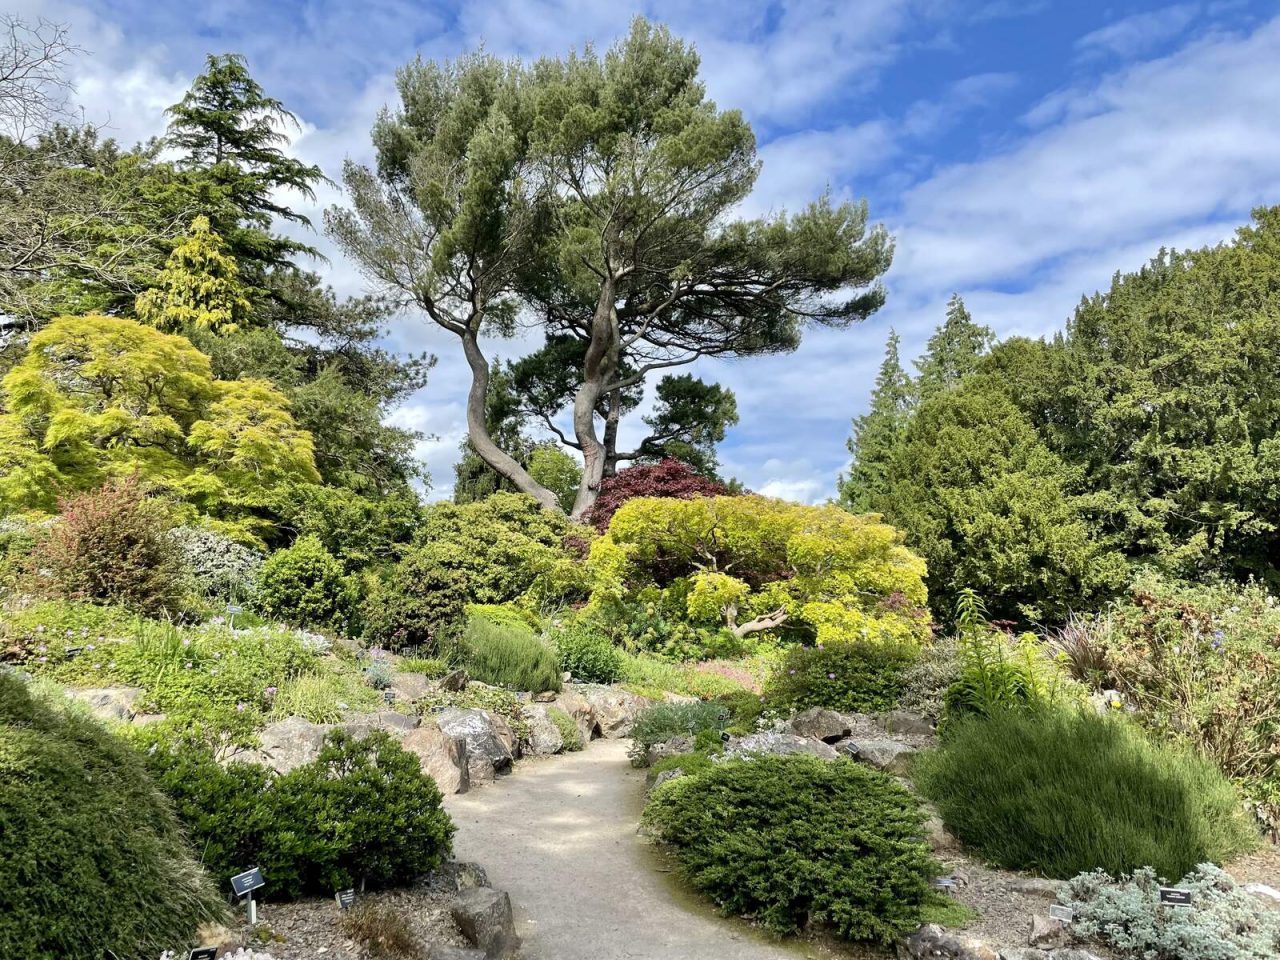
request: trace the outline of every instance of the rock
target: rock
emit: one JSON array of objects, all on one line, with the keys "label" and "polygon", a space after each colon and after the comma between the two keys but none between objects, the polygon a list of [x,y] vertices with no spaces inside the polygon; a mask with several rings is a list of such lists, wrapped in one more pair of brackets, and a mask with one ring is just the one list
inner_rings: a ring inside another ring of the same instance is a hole
[{"label": "rock", "polygon": [[483,949],[457,947],[438,944],[432,944],[427,947],[426,957],[430,960],[486,960],[487,954]]},{"label": "rock", "polygon": [[390,709],[371,713],[360,713],[348,715],[337,727],[358,738],[367,736],[375,730],[384,731],[397,740],[401,739],[410,731],[418,727],[421,721],[418,717],[399,713]]},{"label": "rock", "polygon": [[424,674],[396,672],[391,676],[390,689],[394,691],[398,699],[410,702],[416,701],[426,696],[434,688],[432,683]]},{"label": "rock", "polygon": [[544,691],[533,694],[532,699],[534,703],[553,703],[557,697],[556,691]]},{"label": "rock", "polygon": [[259,735],[260,745],[258,749],[240,754],[234,759],[263,764],[282,774],[315,760],[318,756],[326,735],[332,729],[330,725],[312,723],[301,717],[293,716],[271,723]]},{"label": "rock", "polygon": [[470,679],[468,673],[463,669],[457,669],[446,675],[438,681],[439,689],[451,692],[459,692],[465,689]]},{"label": "rock", "polygon": [[1118,690],[1106,689],[1090,695],[1089,701],[1095,712],[1102,715],[1118,710],[1122,710],[1125,706],[1123,697]]},{"label": "rock", "polygon": [[684,695],[669,691],[663,692],[663,702],[675,704],[688,704],[701,702],[699,697],[688,695]]},{"label": "rock", "polygon": [[848,721],[837,712],[818,707],[802,711],[790,720],[789,727],[792,732],[799,736],[820,740],[827,743],[833,743],[852,734],[852,729]]},{"label": "rock", "polygon": [[590,703],[581,694],[567,688],[556,698],[555,705],[571,717],[577,725],[584,744],[588,743],[597,733],[597,728],[594,711]]},{"label": "rock", "polygon": [[507,737],[512,739],[510,729],[504,722],[500,727],[494,723],[495,715],[480,709],[465,709],[453,707],[432,715],[442,731],[450,738],[465,740],[469,778],[472,785],[493,780],[497,774],[509,771],[514,758]]},{"label": "rock", "polygon": [[490,886],[486,871],[477,863],[466,861],[448,861],[441,866],[437,872],[442,877],[459,893],[473,888]]},{"label": "rock", "polygon": [[1033,948],[1021,947],[1000,951],[1000,960],[1049,960],[1050,954],[1045,951]]},{"label": "rock", "polygon": [[914,748],[893,740],[846,740],[839,743],[837,749],[842,753],[860,762],[865,763],[879,770],[895,774],[904,774],[907,770],[910,755],[916,752]]},{"label": "rock", "polygon": [[521,710],[529,729],[528,751],[534,755],[552,755],[562,752],[565,746],[564,737],[559,728],[550,717],[547,706],[543,703],[530,703],[522,706]]},{"label": "rock", "polygon": [[520,757],[520,747],[516,736],[507,720],[502,716],[496,713],[488,712],[489,721],[495,733],[503,742],[513,759]]},{"label": "rock", "polygon": [[620,739],[629,736],[636,719],[643,710],[653,703],[648,699],[615,687],[590,685],[580,687],[579,691],[592,709],[596,726],[602,737],[609,739]]},{"label": "rock", "polygon": [[934,815],[928,818],[924,825],[926,835],[931,847],[935,853],[953,853],[959,851],[961,845],[957,839],[947,830],[940,816]]},{"label": "rock", "polygon": [[898,957],[904,960],[923,960],[927,958],[946,958],[950,960],[1000,960],[1000,955],[988,945],[978,940],[953,934],[936,924],[925,924],[907,939],[898,942]]},{"label": "rock", "polygon": [[1056,901],[1059,895],[1061,885],[1059,881],[1042,878],[1029,877],[1015,880],[1011,886],[1012,890],[1023,895],[1042,898],[1051,901]]},{"label": "rock", "polygon": [[935,732],[932,724],[926,719],[918,714],[900,710],[895,710],[880,714],[876,718],[877,723],[886,733],[914,736],[932,736]]},{"label": "rock", "polygon": [[92,713],[101,719],[126,721],[135,715],[134,705],[144,694],[143,688],[120,686],[100,688],[68,688],[67,696],[86,704]]},{"label": "rock", "polygon": [[1102,960],[1098,956],[1087,950],[1078,948],[1056,949],[1046,955],[1052,960]]},{"label": "rock", "polygon": [[131,722],[136,726],[143,726],[163,722],[168,716],[163,713],[148,713],[144,714],[135,714]]},{"label": "rock", "polygon": [[1248,883],[1243,885],[1242,889],[1262,901],[1265,905],[1275,909],[1280,909],[1280,891],[1273,887],[1260,883]]},{"label": "rock", "polygon": [[667,782],[684,776],[685,774],[682,768],[677,767],[659,772],[652,784],[651,789],[655,789]]},{"label": "rock", "polygon": [[722,758],[756,754],[786,755],[793,754],[809,754],[825,760],[837,760],[840,754],[834,748],[820,741],[777,731],[765,731],[739,738],[731,738],[726,745]]},{"label": "rock", "polygon": [[418,757],[422,771],[432,777],[443,794],[466,793],[470,785],[467,744],[465,739],[447,736],[434,719],[429,719],[407,734],[401,742],[403,748]]},{"label": "rock", "polygon": [[485,887],[475,887],[463,891],[452,904],[451,913],[463,935],[491,960],[513,956],[518,946],[510,900],[506,893]]},{"label": "rock", "polygon": [[1064,924],[1060,921],[1040,914],[1033,914],[1031,922],[1031,929],[1028,939],[1029,944],[1034,947],[1050,948],[1064,945],[1066,940],[1066,932]]},{"label": "rock", "polygon": [[646,752],[647,765],[652,766],[660,760],[670,756],[689,754],[694,751],[695,742],[692,736],[680,736],[662,743],[655,744],[649,747]]}]

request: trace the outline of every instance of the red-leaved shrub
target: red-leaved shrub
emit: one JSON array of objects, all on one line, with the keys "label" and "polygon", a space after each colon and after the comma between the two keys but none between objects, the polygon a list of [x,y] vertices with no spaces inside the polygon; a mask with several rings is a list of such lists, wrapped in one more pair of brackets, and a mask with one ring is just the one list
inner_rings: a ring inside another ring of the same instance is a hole
[{"label": "red-leaved shrub", "polygon": [[681,461],[668,458],[656,464],[645,464],[629,467],[602,481],[599,495],[589,516],[590,523],[602,532],[607,529],[614,513],[628,500],[639,497],[658,497],[690,499],[700,496],[721,496],[729,492],[725,485],[695,473],[691,467]]},{"label": "red-leaved shrub", "polygon": [[49,597],[117,604],[149,615],[178,609],[185,571],[176,542],[168,535],[172,525],[162,504],[146,496],[135,477],[111,482],[98,489],[63,498],[59,502],[61,517],[35,545],[30,556],[27,581],[32,591]]}]

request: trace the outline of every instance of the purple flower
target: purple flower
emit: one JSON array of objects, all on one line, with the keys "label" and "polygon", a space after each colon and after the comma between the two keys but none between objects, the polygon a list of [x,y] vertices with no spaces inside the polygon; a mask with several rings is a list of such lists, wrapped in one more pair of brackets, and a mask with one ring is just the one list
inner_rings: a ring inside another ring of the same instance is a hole
[{"label": "purple flower", "polygon": [[38,662],[39,662],[43,663],[48,661],[48,657],[46,656],[42,656],[38,658]]},{"label": "purple flower", "polygon": [[191,642],[190,638],[184,638],[182,641],[182,647],[186,647],[190,646]]},{"label": "purple flower", "polygon": [[796,674],[796,670],[794,669],[790,669],[789,672],[790,675],[794,675]]},{"label": "purple flower", "polygon": [[86,645],[86,649],[90,651],[92,651],[96,649],[95,645],[91,643]]},{"label": "purple flower", "polygon": [[836,674],[832,672],[827,674],[828,678],[829,679],[833,680],[836,678]]},{"label": "purple flower", "polygon": [[247,705],[244,703],[237,703],[236,708],[236,712],[243,712],[247,709]]},{"label": "purple flower", "polygon": [[270,686],[264,689],[264,694],[269,697],[273,697],[277,692],[277,687],[273,686]]},{"label": "purple flower", "polygon": [[42,644],[37,648],[38,652],[42,653],[47,651],[48,649],[47,645]]},{"label": "purple flower", "polygon": [[816,649],[820,649],[819,650],[823,649],[823,644],[820,642],[816,644]]}]

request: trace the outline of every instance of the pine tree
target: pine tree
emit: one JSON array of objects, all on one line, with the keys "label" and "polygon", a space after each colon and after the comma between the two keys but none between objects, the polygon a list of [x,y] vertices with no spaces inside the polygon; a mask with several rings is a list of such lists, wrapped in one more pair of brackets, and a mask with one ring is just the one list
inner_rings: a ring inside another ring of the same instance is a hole
[{"label": "pine tree", "polygon": [[990,328],[975,323],[958,294],[953,294],[948,302],[946,318],[929,339],[924,356],[915,362],[919,374],[916,385],[917,399],[923,400],[954,387],[965,377],[977,371],[979,359],[990,349],[995,339]]},{"label": "pine tree", "polygon": [[228,254],[224,240],[213,231],[207,218],[200,215],[193,221],[189,235],[174,248],[165,267],[158,275],[156,286],[139,295],[136,301],[137,318],[168,332],[183,332],[198,329],[206,329],[223,333],[233,333],[252,309],[246,286],[240,281],[237,261]]},{"label": "pine tree", "polygon": [[843,506],[855,512],[867,512],[876,509],[884,490],[890,461],[904,431],[909,414],[912,384],[901,365],[899,351],[900,337],[891,329],[873,393],[869,412],[853,420],[853,436],[846,442],[854,461],[848,475],[839,479],[839,499]]}]

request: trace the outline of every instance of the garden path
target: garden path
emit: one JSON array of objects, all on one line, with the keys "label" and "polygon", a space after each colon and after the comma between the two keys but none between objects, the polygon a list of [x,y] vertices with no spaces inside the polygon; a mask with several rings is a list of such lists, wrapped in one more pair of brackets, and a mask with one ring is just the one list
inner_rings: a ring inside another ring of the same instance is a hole
[{"label": "garden path", "polygon": [[659,854],[635,832],[644,800],[644,771],[632,769],[626,757],[627,741],[597,740],[582,752],[520,764],[515,773],[491,785],[447,798],[446,804],[458,828],[455,843],[456,857],[483,865],[493,885],[510,893],[527,960],[783,960],[811,955],[804,945],[775,944],[739,921],[720,918],[704,902],[682,890],[666,872]]}]

